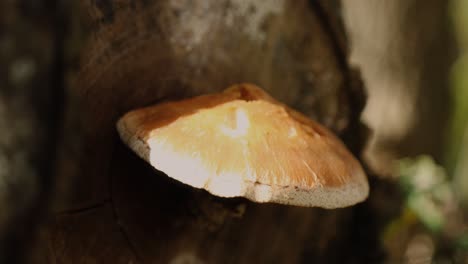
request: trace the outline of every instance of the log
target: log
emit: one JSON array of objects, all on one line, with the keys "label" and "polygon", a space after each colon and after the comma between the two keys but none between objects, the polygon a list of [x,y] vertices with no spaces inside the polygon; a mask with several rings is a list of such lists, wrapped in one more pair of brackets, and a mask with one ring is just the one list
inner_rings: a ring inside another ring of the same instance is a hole
[{"label": "log", "polygon": [[224,199],[179,183],[156,171],[130,151],[118,138],[114,124],[120,116],[129,110],[167,100],[173,100],[222,90],[234,83],[248,82],[257,84],[278,99],[320,122],[337,133],[357,156],[361,152],[367,133],[359,118],[365,102],[363,87],[357,72],[349,67],[347,60],[346,42],[337,13],[337,7],[321,1],[292,1],[270,0],[266,1],[234,0],[179,1],[171,0],[87,0],[81,2],[88,38],[82,49],[82,55],[72,92],[80,107],[78,114],[81,148],[60,165],[58,182],[69,182],[70,187],[55,204],[53,216],[45,230],[44,243],[48,247],[47,259],[52,263],[306,263],[379,262],[383,257],[378,240],[378,222],[372,218],[375,204],[365,203],[349,208],[334,210],[296,207],[272,204],[256,204],[244,199]]}]

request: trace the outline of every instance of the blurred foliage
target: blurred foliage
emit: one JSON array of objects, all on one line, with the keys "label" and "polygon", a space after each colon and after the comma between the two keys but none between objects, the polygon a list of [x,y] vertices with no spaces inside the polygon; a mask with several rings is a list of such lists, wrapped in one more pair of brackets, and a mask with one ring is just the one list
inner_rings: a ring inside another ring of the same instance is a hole
[{"label": "blurred foliage", "polygon": [[468,121],[468,30],[468,1],[458,0],[452,0],[452,13],[454,29],[459,49],[459,56],[456,63],[453,67],[452,72],[452,86],[453,104],[451,126],[448,141],[446,160],[446,167],[449,175],[453,177],[453,183],[455,187],[455,191],[460,198],[463,206],[467,208],[468,200],[468,180],[465,178],[468,173],[468,167],[466,164],[468,160],[468,131],[467,127]]},{"label": "blurred foliage", "polygon": [[392,220],[382,234],[382,238],[388,249],[392,260],[404,260],[404,263],[468,263],[468,139],[468,1],[458,0],[451,0],[451,8],[452,20],[459,50],[459,55],[455,64],[452,69],[451,81],[452,91],[452,113],[446,148],[445,160],[443,165],[436,164],[430,156],[422,156],[411,158],[406,158],[398,161],[396,170],[400,186],[404,194],[405,203],[400,216]]},{"label": "blurred foliage", "polygon": [[[442,123],[434,116],[424,116],[439,126],[435,128],[448,133],[442,151],[443,159],[436,157],[442,163],[438,165],[431,156],[424,155],[415,157],[410,157],[397,161],[393,175],[395,175],[403,195],[404,203],[398,217],[391,219],[381,234],[381,238],[389,254],[389,263],[468,263],[468,0],[452,0],[444,3],[449,3],[449,10],[458,53],[456,61],[452,67],[449,81],[451,86],[450,111],[449,127]],[[384,92],[384,98],[392,96],[397,93],[397,85],[393,82]],[[383,123],[389,123],[389,119],[384,116],[390,111],[381,105],[377,105],[376,109],[382,109],[386,113],[376,118]],[[415,93],[415,96],[425,97],[438,96],[429,88],[421,91],[424,95]],[[364,50],[363,53],[374,63],[378,62],[384,56],[368,56],[372,52]],[[423,23],[427,30],[438,30],[426,20],[413,21]],[[438,45],[443,39],[432,38],[427,40],[432,43],[425,43],[420,45]],[[426,54],[422,56],[426,64],[431,63],[430,57],[438,54]],[[419,8],[426,3],[408,0],[407,5],[413,4]],[[410,114],[408,109],[400,108],[401,112],[398,118],[405,118],[405,113]],[[417,135],[423,137],[432,132],[427,129]],[[405,83],[406,94],[410,94],[412,87]],[[400,34],[404,34],[406,29],[396,27]],[[390,149],[395,142],[391,142],[383,147]],[[415,107],[418,100],[413,100],[409,104]],[[384,34],[387,27],[381,27]],[[420,34],[437,36],[424,32]],[[389,7],[393,7],[389,2],[385,2]],[[423,67],[415,62],[415,67]],[[433,109],[438,105],[429,105]],[[447,54],[441,49],[440,54]],[[427,112],[416,112],[421,115]],[[374,5],[380,5],[378,0]],[[398,71],[392,68],[388,71]],[[385,132],[395,127],[389,127]],[[399,56],[406,56],[400,52]],[[384,78],[379,75],[377,79]],[[418,149],[413,151],[418,154]]]},{"label": "blurred foliage", "polygon": [[[465,215],[455,193],[455,188],[443,167],[435,163],[431,157],[425,155],[414,158],[406,158],[398,161],[399,183],[405,197],[405,204],[399,217],[391,221],[383,233],[382,239],[389,249],[393,259],[404,259],[406,263],[468,263],[468,230],[465,219]],[[398,244],[397,248],[393,244]]]},{"label": "blurred foliage", "polygon": [[428,228],[433,232],[439,232],[445,223],[443,209],[454,203],[454,198],[450,183],[445,175],[445,171],[442,167],[435,164],[432,158],[428,156],[422,156],[415,159],[404,159],[399,162],[400,183],[406,195],[406,206],[413,211],[424,224]]}]

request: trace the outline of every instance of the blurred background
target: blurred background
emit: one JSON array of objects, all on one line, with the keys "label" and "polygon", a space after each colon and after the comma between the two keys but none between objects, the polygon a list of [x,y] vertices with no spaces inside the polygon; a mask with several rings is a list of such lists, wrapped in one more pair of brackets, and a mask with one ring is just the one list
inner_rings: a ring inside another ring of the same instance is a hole
[{"label": "blurred background", "polygon": [[368,100],[362,119],[373,131],[364,156],[369,168],[380,176],[398,182],[404,201],[403,207],[398,216],[388,222],[385,229],[381,230],[381,238],[389,255],[389,263],[398,263],[403,259],[409,263],[468,263],[468,132],[467,128],[468,114],[468,62],[467,58],[468,30],[468,1],[458,0],[447,1],[431,0],[427,1],[413,0],[386,1],[382,0],[342,0],[343,18],[351,48],[351,63],[360,69],[368,94]]}]

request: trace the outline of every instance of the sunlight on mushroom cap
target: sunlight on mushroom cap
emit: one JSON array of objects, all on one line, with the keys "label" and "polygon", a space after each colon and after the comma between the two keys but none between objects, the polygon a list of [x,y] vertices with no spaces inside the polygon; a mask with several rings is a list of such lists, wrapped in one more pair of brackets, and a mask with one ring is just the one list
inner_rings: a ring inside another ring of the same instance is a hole
[{"label": "sunlight on mushroom cap", "polygon": [[367,197],[369,189],[366,176],[359,163],[339,140],[330,131],[299,113],[278,102],[259,88],[252,85],[245,84],[231,87],[221,93],[205,95],[176,102],[164,103],[130,112],[120,119],[117,125],[122,140],[141,157],[157,169],[165,173],[170,177],[197,188],[202,188],[215,195],[223,197],[234,197],[241,196],[256,202],[271,202],[303,206],[317,206],[327,208],[346,207],[362,201]]}]

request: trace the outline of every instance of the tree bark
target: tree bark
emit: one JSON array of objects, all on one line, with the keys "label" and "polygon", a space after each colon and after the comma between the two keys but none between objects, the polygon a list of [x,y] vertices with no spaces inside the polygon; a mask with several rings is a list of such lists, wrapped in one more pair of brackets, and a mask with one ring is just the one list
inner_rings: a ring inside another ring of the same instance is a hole
[{"label": "tree bark", "polygon": [[131,109],[167,100],[183,98],[222,90],[235,83],[250,82],[259,85],[278,99],[326,125],[342,137],[355,154],[359,156],[367,131],[358,120],[366,99],[359,75],[347,65],[346,43],[335,6],[326,1],[291,1],[209,0],[205,1],[171,0],[87,0],[80,2],[88,38],[83,47],[77,76],[73,78],[71,94],[80,108],[68,112],[68,119],[78,119],[67,127],[58,166],[57,182],[69,184],[54,201],[54,212],[41,237],[46,260],[50,263],[304,263],[309,262],[346,263],[378,262],[382,257],[377,233],[379,217],[373,218],[376,203],[367,202],[351,208],[332,210],[253,203],[244,199],[223,199],[181,184],[154,170],[122,144],[116,133],[115,122],[124,113]]}]

